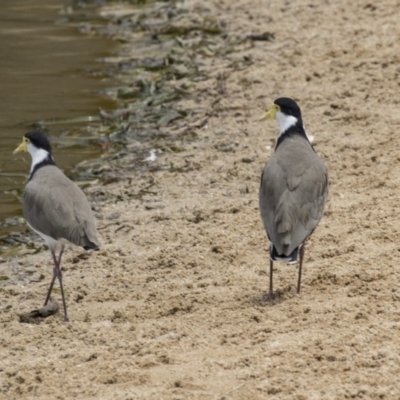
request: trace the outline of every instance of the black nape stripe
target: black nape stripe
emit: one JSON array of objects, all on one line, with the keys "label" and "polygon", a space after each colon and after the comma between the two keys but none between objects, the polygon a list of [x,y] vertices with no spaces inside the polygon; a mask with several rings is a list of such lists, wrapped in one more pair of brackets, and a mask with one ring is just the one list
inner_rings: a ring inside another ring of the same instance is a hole
[{"label": "black nape stripe", "polygon": [[28,182],[32,179],[37,170],[47,165],[56,165],[54,160],[50,154],[44,159],[44,160],[39,163],[35,165],[29,177]]},{"label": "black nape stripe", "polygon": [[295,135],[298,135],[304,137],[310,144],[311,148],[315,151],[311,143],[308,138],[301,121],[298,121],[297,123],[289,128],[279,136],[275,148],[275,152],[279,146],[285,139]]}]

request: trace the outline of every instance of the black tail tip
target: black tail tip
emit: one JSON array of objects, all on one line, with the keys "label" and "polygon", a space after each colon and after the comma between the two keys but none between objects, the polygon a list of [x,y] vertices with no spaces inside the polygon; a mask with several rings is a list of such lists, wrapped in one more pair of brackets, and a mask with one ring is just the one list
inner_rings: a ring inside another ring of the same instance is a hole
[{"label": "black tail tip", "polygon": [[270,256],[273,262],[274,261],[283,261],[290,264],[295,263],[297,260],[298,253],[299,249],[298,247],[293,250],[291,254],[287,255],[281,254],[283,255],[278,254],[278,253],[274,245],[271,245],[272,250]]},{"label": "black tail tip", "polygon": [[83,247],[86,251],[91,250],[97,251],[100,250],[100,247],[96,245],[92,245],[90,246],[83,246]]}]

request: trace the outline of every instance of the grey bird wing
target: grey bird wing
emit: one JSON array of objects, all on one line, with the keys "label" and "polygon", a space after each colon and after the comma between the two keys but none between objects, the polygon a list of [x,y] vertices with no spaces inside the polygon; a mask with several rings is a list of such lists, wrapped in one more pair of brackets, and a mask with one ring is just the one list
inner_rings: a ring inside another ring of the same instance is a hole
[{"label": "grey bird wing", "polygon": [[293,146],[288,145],[280,154],[275,152],[264,169],[261,180],[260,193],[260,210],[265,229],[270,240],[276,248],[279,254],[289,255],[297,247],[313,232],[322,216],[328,193],[328,182],[327,171],[323,161],[315,154],[310,145],[306,142],[307,147],[300,145]]},{"label": "grey bird wing", "polygon": [[86,197],[79,187],[71,181],[55,166],[46,166],[38,169],[30,182],[26,185],[23,196],[23,209],[25,218],[29,224],[33,229],[51,237],[56,240],[65,239],[77,245],[87,248],[97,248],[99,244],[96,233],[96,229],[95,220],[91,209]]}]

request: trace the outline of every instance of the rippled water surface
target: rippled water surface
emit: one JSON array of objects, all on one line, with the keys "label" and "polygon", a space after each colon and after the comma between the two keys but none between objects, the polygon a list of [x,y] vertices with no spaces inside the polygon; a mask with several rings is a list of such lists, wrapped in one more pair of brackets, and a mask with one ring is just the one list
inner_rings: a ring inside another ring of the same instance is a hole
[{"label": "rippled water surface", "polygon": [[[110,40],[97,37],[89,37],[79,32],[77,28],[78,23],[76,14],[69,14],[71,2],[56,0],[2,0],[0,18],[0,48],[2,53],[0,60],[0,235],[20,228],[12,226],[12,217],[22,213],[16,190],[23,188],[30,165],[30,155],[12,155],[12,152],[21,140],[23,134],[39,121],[44,121],[52,139],[54,156],[58,166],[67,171],[79,161],[89,158],[97,157],[100,153],[99,145],[85,129],[87,116],[97,116],[98,108],[113,108],[112,101],[98,94],[102,89],[112,84],[105,74],[100,72],[105,70],[105,65],[98,61],[103,57],[112,55],[116,45]],[[74,140],[77,135],[81,140]]]}]

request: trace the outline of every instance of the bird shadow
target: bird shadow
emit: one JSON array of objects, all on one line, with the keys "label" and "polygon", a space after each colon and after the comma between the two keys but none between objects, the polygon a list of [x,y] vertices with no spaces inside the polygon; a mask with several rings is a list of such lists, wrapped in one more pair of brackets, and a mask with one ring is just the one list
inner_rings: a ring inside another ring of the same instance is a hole
[{"label": "bird shadow", "polygon": [[262,307],[279,305],[286,301],[298,296],[295,289],[294,285],[288,285],[283,288],[281,288],[274,291],[272,299],[268,292],[262,292],[250,297],[247,302],[253,306]]},{"label": "bird shadow", "polygon": [[48,304],[38,309],[36,309],[28,313],[19,314],[19,319],[20,323],[25,323],[38,324],[44,319],[48,317],[57,313],[59,309],[59,305],[57,301],[50,297]]}]

